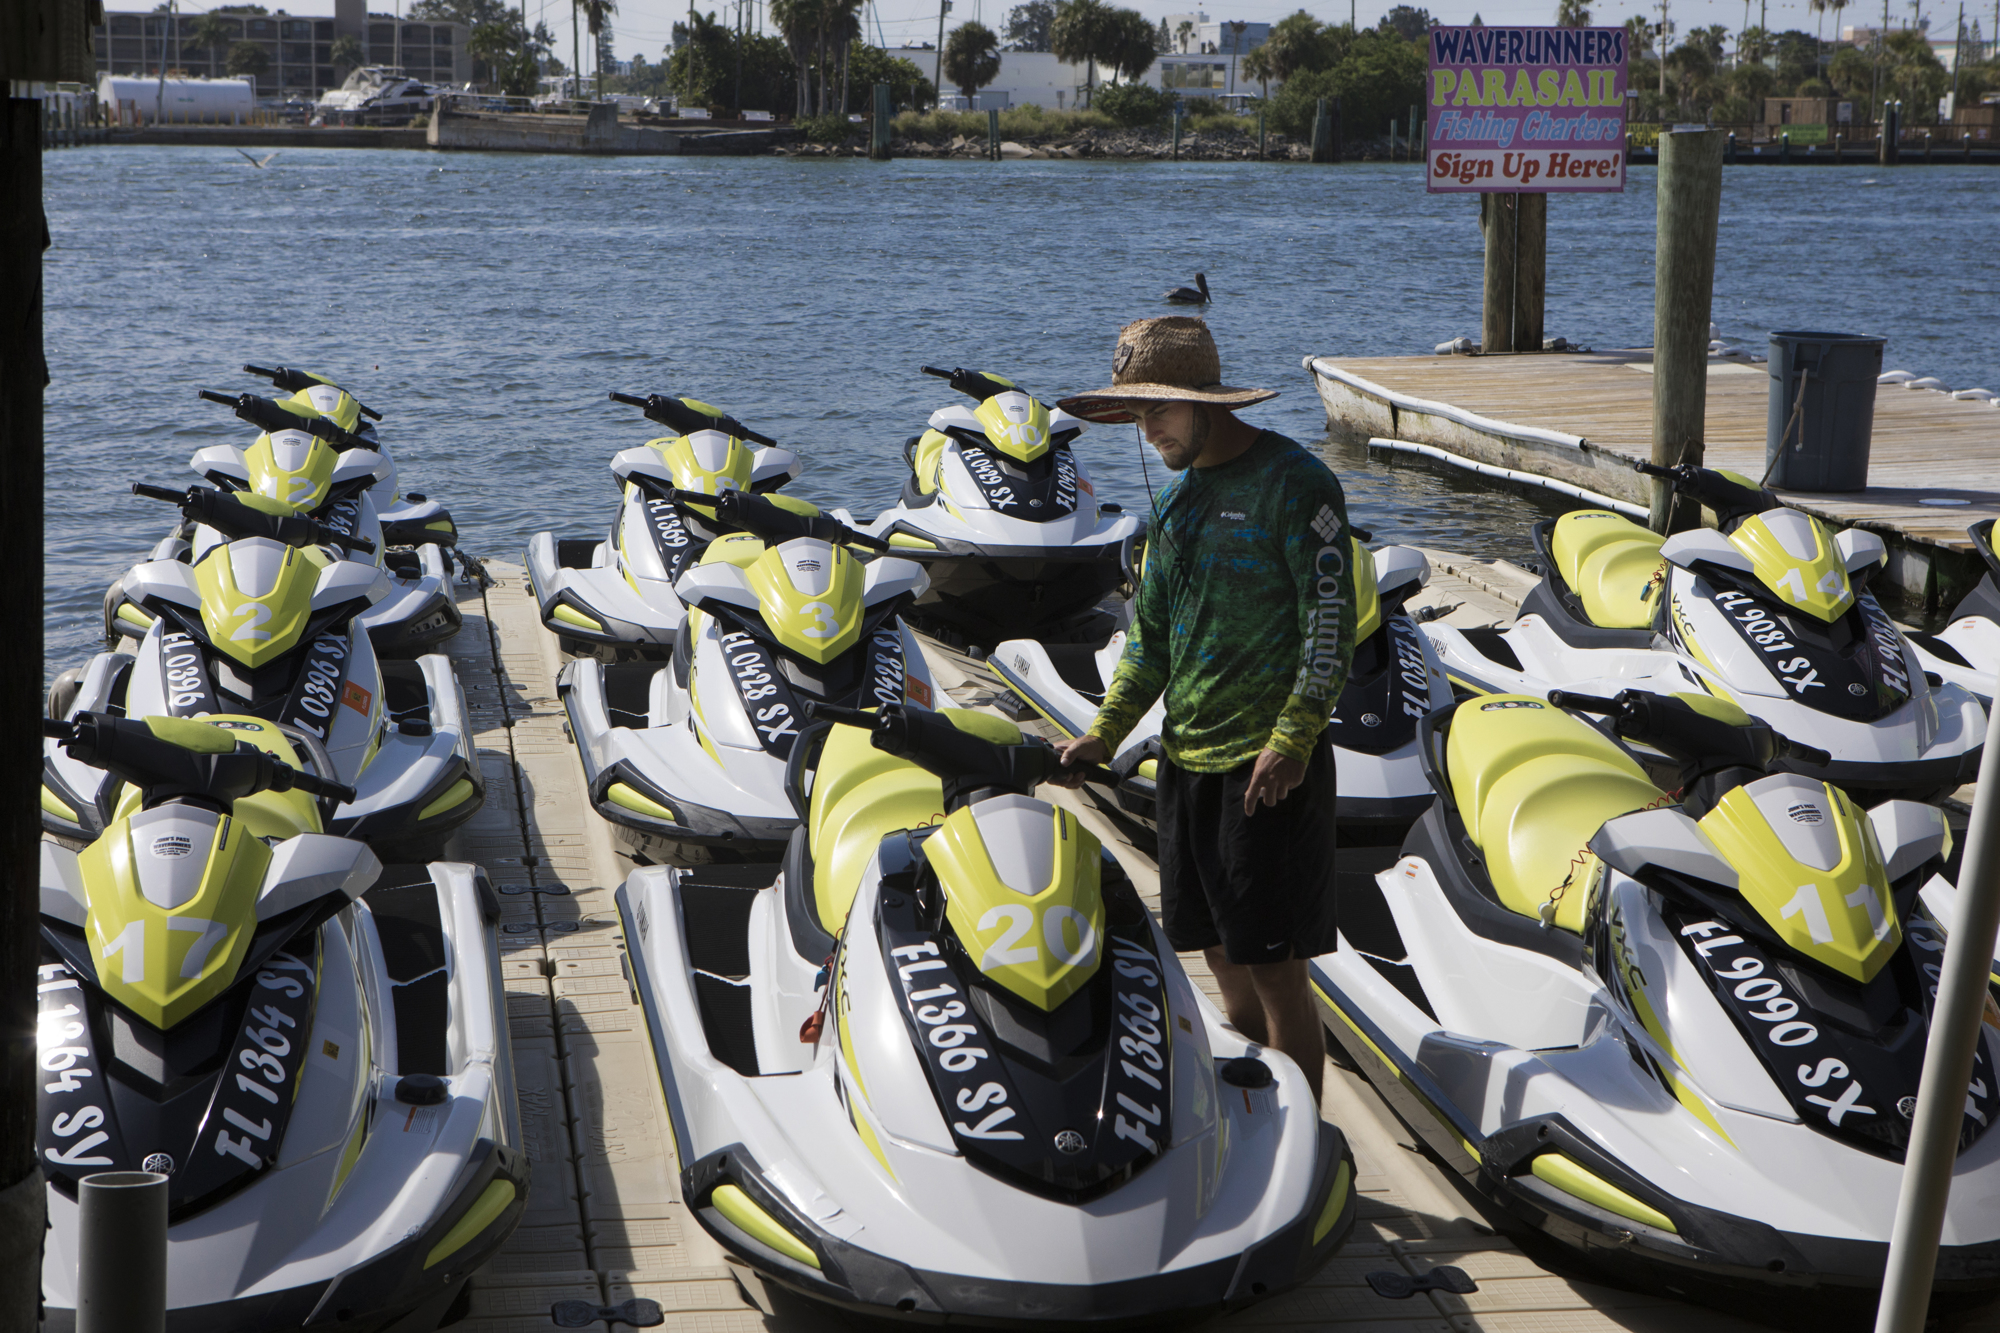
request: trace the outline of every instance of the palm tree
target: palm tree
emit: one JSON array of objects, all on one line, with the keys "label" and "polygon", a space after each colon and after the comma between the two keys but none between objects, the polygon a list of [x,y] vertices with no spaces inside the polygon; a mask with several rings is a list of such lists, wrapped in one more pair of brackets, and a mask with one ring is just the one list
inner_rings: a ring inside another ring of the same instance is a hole
[{"label": "palm tree", "polygon": [[770,0],[770,17],[778,27],[796,66],[796,117],[804,117],[811,112],[811,67],[814,37],[822,0]]},{"label": "palm tree", "polygon": [[343,35],[332,44],[330,59],[338,78],[344,79],[347,74],[366,64],[366,53],[360,41],[352,35]]},{"label": "palm tree", "polygon": [[1179,46],[1180,53],[1187,54],[1188,46],[1195,33],[1196,29],[1192,21],[1184,19],[1176,26],[1175,33]]},{"label": "palm tree", "polygon": [[1112,11],[1112,21],[1100,57],[1111,65],[1116,76],[1128,82],[1137,81],[1153,64],[1158,56],[1154,25],[1137,10],[1120,9]]},{"label": "palm tree", "polygon": [[1089,105],[1094,86],[1094,64],[1104,51],[1113,21],[1111,8],[1102,0],[1060,0],[1051,28],[1051,50],[1063,64],[1083,63],[1086,73],[1085,106]]},{"label": "palm tree", "polygon": [[238,25],[233,25],[221,17],[212,13],[203,15],[194,25],[187,44],[191,48],[209,51],[211,73],[216,64],[220,63],[228,48],[238,34]]},{"label": "palm tree", "polygon": [[997,78],[1001,63],[996,34],[976,21],[963,24],[952,31],[943,51],[944,73],[966,98],[969,106],[975,100],[979,89]]},{"label": "palm tree", "polygon": [[1556,23],[1558,27],[1575,28],[1582,28],[1590,26],[1591,12],[1589,5],[1583,0],[1558,0]]},{"label": "palm tree", "polygon": [[[616,0],[576,0],[576,6],[582,10],[587,30],[593,38],[593,47],[595,50],[597,36],[602,30],[607,17],[617,13]],[[597,61],[596,80],[596,96],[601,100],[603,95],[603,74],[601,58]],[[580,80],[580,68],[577,74]]]},{"label": "palm tree", "polygon": [[1242,72],[1246,77],[1258,79],[1260,85],[1260,98],[1268,100],[1268,84],[1273,72],[1267,45],[1261,45],[1243,56],[1241,66]]}]

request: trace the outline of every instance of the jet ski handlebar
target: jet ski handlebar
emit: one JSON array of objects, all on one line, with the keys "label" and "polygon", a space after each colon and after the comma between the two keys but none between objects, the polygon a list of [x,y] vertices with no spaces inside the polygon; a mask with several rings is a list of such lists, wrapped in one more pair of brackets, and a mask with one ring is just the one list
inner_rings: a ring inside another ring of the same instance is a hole
[{"label": "jet ski handlebar", "polygon": [[266,537],[292,546],[329,545],[370,555],[377,549],[372,540],[344,533],[328,525],[301,515],[276,515],[254,508],[229,493],[205,487],[191,487],[184,491],[137,482],[131,487],[135,495],[179,505],[184,518],[216,529],[232,540],[249,537]]},{"label": "jet ski handlebar", "polygon": [[1618,736],[1644,743],[1672,757],[1707,767],[1719,762],[1768,769],[1774,760],[1784,758],[1822,767],[1832,761],[1829,752],[1792,740],[1759,721],[1742,725],[1707,716],[1672,696],[1627,689],[1613,699],[1554,689],[1547,696],[1550,703],[1567,710],[1609,717]]},{"label": "jet ski handlebar", "polygon": [[702,411],[683,398],[654,394],[642,397],[613,391],[609,395],[610,400],[641,409],[647,418],[677,431],[684,435],[703,430],[718,430],[734,437],[768,447],[777,447],[777,440],[753,430],[729,415]]},{"label": "jet ski handlebar", "polygon": [[[264,378],[272,382],[275,387],[294,393],[317,384],[327,384],[331,387],[341,387],[311,373],[284,367],[267,368],[246,363],[242,368],[244,372]],[[383,419],[382,414],[355,399],[356,407],[362,415],[379,422]],[[342,387],[343,394],[349,392]]]},{"label": "jet ski handlebar", "polygon": [[[810,719],[867,729],[875,749],[909,760],[944,780],[947,811],[995,792],[1029,793],[1058,774],[1075,774],[1076,769],[1065,769],[1054,748],[1038,737],[1025,737],[1020,744],[1003,745],[962,730],[941,713],[894,703],[873,712],[812,701],[805,706]],[[1119,776],[1104,766],[1092,765],[1082,770],[1087,780],[1116,787]]]},{"label": "jet ski handlebar", "polygon": [[289,411],[273,400],[247,393],[233,397],[212,391],[200,390],[199,397],[232,408],[240,419],[267,432],[290,430],[304,431],[328,442],[338,450],[371,449],[376,446],[362,436],[345,430],[325,417],[304,417]]},{"label": "jet ski handlebar", "polygon": [[926,365],[918,367],[922,373],[948,381],[953,389],[982,402],[1008,390],[1010,386],[998,382],[984,373],[957,368],[948,370],[940,367]]},{"label": "jet ski handlebar", "polygon": [[862,533],[827,515],[804,515],[778,505],[763,495],[728,488],[714,495],[663,487],[660,494],[675,505],[698,505],[714,509],[718,517],[769,543],[803,538],[864,547],[881,553],[894,550],[887,541]]},{"label": "jet ski handlebar", "polygon": [[1633,464],[1636,471],[1669,482],[1673,490],[1715,510],[1724,522],[1781,507],[1777,498],[1764,488],[1747,486],[1716,471],[1689,464],[1664,467],[1640,459]]},{"label": "jet ski handlebar", "polygon": [[230,740],[229,733],[198,720],[159,717],[140,720],[85,711],[68,720],[42,719],[42,735],[59,741],[73,759],[110,772],[142,789],[147,807],[176,796],[192,796],[227,803],[258,792],[297,790],[338,803],[351,802],[357,793],[349,786],[292,767],[247,742]]}]

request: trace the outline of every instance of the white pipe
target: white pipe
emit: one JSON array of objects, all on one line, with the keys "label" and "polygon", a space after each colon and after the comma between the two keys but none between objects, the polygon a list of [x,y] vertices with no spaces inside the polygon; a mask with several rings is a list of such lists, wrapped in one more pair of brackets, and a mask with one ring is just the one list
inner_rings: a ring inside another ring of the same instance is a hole
[{"label": "white pipe", "polygon": [[1518,425],[1479,415],[1448,403],[1418,398],[1391,390],[1344,369],[1328,358],[1308,356],[1302,359],[1304,367],[1314,374],[1333,380],[1361,393],[1377,398],[1403,412],[1412,412],[1442,418],[1481,432],[1579,451],[1585,444],[1585,437],[1544,428]]},{"label": "white pipe", "polygon": [[1976,1042],[1980,1040],[1996,939],[2000,931],[2000,763],[1993,758],[2000,736],[2000,707],[1990,714],[1953,917],[1934,1006],[1875,1326],[1876,1333],[1920,1333],[1925,1324],[1941,1231],[1957,1154]]},{"label": "white pipe", "polygon": [[1370,448],[1417,455],[1508,482],[1553,491],[1618,513],[1629,518],[1644,520],[1650,516],[1646,507],[1619,500],[1561,480],[1472,460],[1431,445],[1373,436],[1368,442]]}]

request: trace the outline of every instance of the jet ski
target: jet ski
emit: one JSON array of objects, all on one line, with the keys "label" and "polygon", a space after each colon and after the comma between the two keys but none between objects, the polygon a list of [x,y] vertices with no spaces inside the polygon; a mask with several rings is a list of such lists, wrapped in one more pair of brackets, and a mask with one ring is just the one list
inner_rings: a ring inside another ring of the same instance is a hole
[{"label": "jet ski", "polygon": [[[1782,770],[1776,761],[1821,765],[1822,757],[1723,699],[1629,689],[1613,699],[1510,694],[1472,699],[1419,725],[1439,799],[1404,842],[1401,859],[1343,901],[1340,948],[1311,962],[1332,1037],[1427,1145],[1510,1227],[1554,1241],[1619,1281],[1731,1305],[1755,1297],[1797,1315],[1871,1309],[1883,1270],[1946,932],[1922,887],[1944,864],[1952,839],[1939,809],[1896,799],[1864,811],[1836,786]],[[2000,1138],[1987,1130],[2000,1108],[2000,1034],[1983,1027],[1938,1264],[1937,1289],[1952,1300],[1991,1299],[2000,1286]],[[1673,756],[1681,765],[1679,802],[1650,781],[1620,740]],[[1606,718],[1610,735],[1561,707]]]},{"label": "jet ski", "polygon": [[[413,658],[452,637],[463,621],[454,596],[449,550],[456,539],[455,525],[443,507],[418,495],[397,501],[395,468],[372,431],[357,433],[366,409],[342,388],[302,372],[281,369],[261,371],[299,389],[278,401],[249,394],[233,397],[202,390],[202,398],[229,406],[262,432],[247,450],[220,444],[197,451],[189,466],[222,491],[253,493],[373,544],[373,558],[391,577],[385,596],[363,616],[379,656]],[[105,594],[106,647],[116,649],[140,637],[151,626],[148,614],[126,592],[122,577]],[[151,560],[187,560],[197,557],[195,534],[184,526],[167,535],[151,552]]]},{"label": "jet ski", "polygon": [[1286,1055],[1247,1042],[1193,986],[1123,872],[1073,816],[1032,796],[1059,763],[1050,748],[990,714],[890,705],[873,712],[818,706],[796,749],[790,787],[803,817],[780,865],[635,870],[617,893],[692,1217],[728,1253],[774,1284],[850,1311],[977,1327],[1163,1327],[1242,1308],[1302,1283],[1345,1241],[1357,1210],[1353,1158],[1339,1130],[1321,1120],[1302,1074]]},{"label": "jet ski", "polygon": [[[125,593],[150,622],[131,652],[105,652],[58,678],[50,693],[50,716],[67,717],[82,710],[179,717],[243,713],[268,719],[312,756],[315,772],[357,790],[331,815],[330,831],[369,842],[382,855],[424,860],[440,855],[445,841],[483,802],[484,776],[473,755],[462,692],[447,656],[432,653],[413,661],[379,661],[362,626],[364,613],[389,581],[385,572],[368,561],[339,558],[337,548],[367,552],[369,543],[252,492],[230,494],[198,486],[182,492],[140,484],[137,494],[178,503],[186,524],[218,534],[191,563],[168,559],[142,563],[124,577]],[[45,747],[42,805],[44,831],[79,843],[96,839],[132,795],[113,774],[79,763],[55,745]]]},{"label": "jet ski", "polygon": [[1995,521],[1989,519],[1971,526],[1967,532],[1986,567],[1982,578],[1954,609],[1949,624],[1935,633],[1912,633],[1908,635],[1924,670],[1977,696],[1985,707],[1992,708],[1996,695],[1996,675],[2000,673],[2000,555],[1995,551]]},{"label": "jet ski", "polygon": [[[1433,709],[1451,704],[1451,688],[1437,656],[1403,604],[1429,580],[1429,562],[1418,549],[1389,545],[1371,554],[1359,536],[1351,541],[1356,585],[1356,648],[1348,681],[1333,712],[1328,731],[1337,752],[1337,815],[1345,843],[1395,842],[1430,805],[1433,794],[1416,751],[1415,723]],[[1083,734],[1095,717],[1126,642],[1123,629],[1101,644],[1067,645],[1016,639],[996,646],[986,663],[1024,704],[1070,738]],[[1110,767],[1120,778],[1114,794],[1118,809],[1149,828],[1155,824],[1155,789],[1164,701],[1156,701],[1124,740]]]},{"label": "jet ski", "polygon": [[[671,653],[686,619],[686,608],[673,590],[674,582],[700,559],[714,538],[738,530],[697,499],[731,489],[767,493],[781,487],[801,471],[797,455],[708,404],[689,398],[611,393],[611,400],[641,408],[647,418],[675,432],[614,455],[610,468],[622,494],[606,540],[558,538],[548,531],[532,536],[524,559],[543,622],[567,653],[606,660],[663,659]],[[818,512],[801,500],[774,502],[806,514]]]},{"label": "jet ski", "polygon": [[304,755],[268,720],[218,713],[202,721],[86,712],[43,728],[74,763],[107,769],[136,794],[127,809],[84,851],[42,842],[36,1157],[47,1182],[48,1227],[41,1268],[46,1330],[74,1329],[79,1255],[78,1181],[99,1172],[144,1170],[168,1176],[166,1328],[172,1333],[261,1333],[326,1325],[355,1330],[434,1329],[522,1217],[527,1183],[496,944],[497,897],[475,865],[383,865],[365,844],[323,833],[325,812],[354,794],[303,767]]},{"label": "jet ski", "polygon": [[881,550],[887,546],[826,516],[801,514],[772,498],[726,488],[712,496],[666,491],[675,504],[706,504],[737,531],[715,539],[673,587],[690,610],[671,661],[612,664],[581,657],[565,666],[557,681],[593,807],[614,826],[614,835],[641,857],[673,864],[775,859],[798,822],[783,781],[809,702],[932,705],[938,693],[918,642],[899,617],[926,584],[923,569],[910,561],[883,557],[863,564],[847,547]]},{"label": "jet ski", "polygon": [[904,443],[907,472],[900,501],[862,529],[927,562],[932,586],[912,609],[913,622],[948,642],[984,648],[1015,637],[1066,641],[1102,637],[1109,620],[1098,604],[1129,580],[1127,544],[1144,530],[1140,519],[1098,501],[1089,474],[1070,446],[1087,423],[1038,401],[1007,379],[990,373],[924,366],[923,373],[944,379],[978,404],[945,406],[930,416],[928,430]]},{"label": "jet ski", "polygon": [[1680,495],[1717,512],[1723,530],[1699,529],[1664,538],[1610,511],[1580,509],[1534,527],[1543,574],[1508,630],[1465,630],[1433,623],[1424,627],[1451,678],[1476,693],[1542,693],[1553,687],[1605,696],[1629,687],[1669,694],[1694,689],[1731,701],[1786,736],[1810,739],[1832,755],[1824,766],[1781,755],[1785,768],[1835,783],[1866,803],[1889,799],[1932,800],[1975,778],[1986,728],[1984,711],[1966,688],[1927,678],[1915,650],[1868,590],[1868,580],[1887,557],[1880,537],[1852,528],[1835,533],[1743,476],[1684,465],[1670,470],[1639,463],[1639,471],[1668,480]]}]

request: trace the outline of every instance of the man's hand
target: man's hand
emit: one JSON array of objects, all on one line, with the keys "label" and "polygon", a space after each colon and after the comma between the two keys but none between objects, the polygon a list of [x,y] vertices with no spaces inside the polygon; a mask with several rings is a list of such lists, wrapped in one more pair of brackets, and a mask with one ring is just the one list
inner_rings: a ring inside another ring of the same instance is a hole
[{"label": "man's hand", "polygon": [[1274,807],[1302,782],[1307,766],[1301,761],[1287,757],[1266,747],[1257,757],[1244,797],[1244,812],[1247,817],[1254,814],[1258,805]]},{"label": "man's hand", "polygon": [[1063,770],[1049,776],[1046,781],[1068,788],[1081,787],[1085,780],[1084,770],[1093,765],[1106,764],[1111,757],[1108,747],[1102,739],[1094,735],[1086,734],[1076,738],[1055,742],[1053,746],[1062,762]]}]

